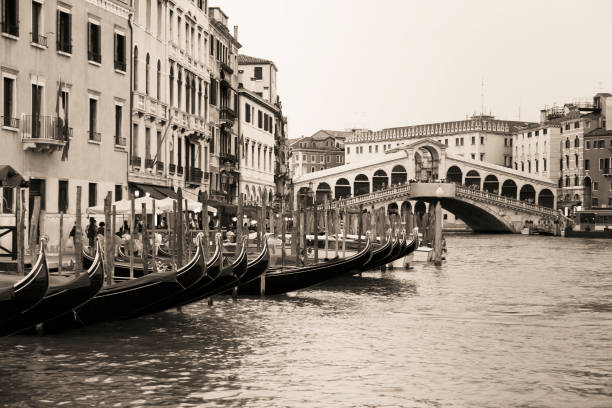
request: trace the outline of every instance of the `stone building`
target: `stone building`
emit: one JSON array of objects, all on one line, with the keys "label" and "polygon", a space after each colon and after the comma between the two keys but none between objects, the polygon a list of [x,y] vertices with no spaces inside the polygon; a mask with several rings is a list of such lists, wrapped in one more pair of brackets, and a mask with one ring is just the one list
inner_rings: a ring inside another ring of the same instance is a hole
[{"label": "stone building", "polygon": [[[82,187],[81,207],[100,205],[109,190],[115,200],[123,198],[127,190],[128,139],[130,130],[130,82],[129,45],[131,40],[128,19],[131,10],[129,1],[111,0],[101,2],[38,0],[31,1],[3,0],[0,29],[1,113],[2,117],[0,162],[12,167],[23,176],[28,185],[25,204],[29,220],[35,196],[39,196],[41,205],[40,232],[49,236],[49,251],[55,251],[59,243],[58,220],[60,211],[66,213],[64,228],[66,239],[74,219],[77,185]],[[15,193],[11,188],[3,188],[1,225],[14,225]]]},{"label": "stone building", "polygon": [[593,209],[612,208],[612,130],[601,127],[584,134],[584,176],[582,183],[584,190],[582,204],[582,208],[588,210]]},{"label": "stone building", "polygon": [[347,138],[354,134],[352,131],[319,130],[311,136],[297,139],[290,142],[290,163],[289,165],[292,177],[298,177],[305,174],[345,164],[345,142]]}]

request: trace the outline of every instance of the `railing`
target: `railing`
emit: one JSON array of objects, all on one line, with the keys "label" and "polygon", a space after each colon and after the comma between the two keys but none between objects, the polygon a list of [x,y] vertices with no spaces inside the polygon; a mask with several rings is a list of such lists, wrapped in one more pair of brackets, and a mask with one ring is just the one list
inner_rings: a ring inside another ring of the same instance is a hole
[{"label": "railing", "polygon": [[72,53],[72,45],[70,41],[64,41],[58,40],[57,43],[57,50],[60,51],[70,54]]},{"label": "railing", "polygon": [[204,180],[209,180],[211,177],[211,172],[206,172],[202,173],[204,174]]},{"label": "railing", "polygon": [[238,162],[237,161],[237,159],[236,155],[230,153],[222,152],[219,155],[220,160],[227,162],[234,163]]},{"label": "railing", "polygon": [[142,161],[141,157],[137,156],[132,156],[130,160],[130,164],[135,167],[140,167],[142,162]]},{"label": "railing", "polygon": [[183,175],[184,171],[184,167],[182,166],[178,166],[177,169],[177,174],[179,175]]},{"label": "railing", "polygon": [[115,138],[115,144],[116,146],[120,146],[125,147],[127,142],[125,137],[118,137],[120,138]]},{"label": "railing", "polygon": [[9,34],[15,36],[19,36],[19,24],[17,23],[13,23],[4,21],[0,23],[1,27],[1,32]]},{"label": "railing", "polygon": [[30,34],[31,36],[31,42],[45,47],[47,46],[47,37],[36,33],[31,32]]},{"label": "railing", "polygon": [[550,215],[554,215],[558,214],[558,211],[548,207],[541,206],[537,204],[519,200],[501,195],[494,194],[484,191],[469,188],[461,185],[456,185],[456,195],[461,196],[465,196],[471,198],[478,198],[483,199],[501,204],[507,205],[524,210],[535,212],[544,213]]},{"label": "railing", "polygon": [[2,116],[2,122],[1,120],[2,126],[18,129],[20,126],[20,121],[18,118],[14,118],[7,116]]},{"label": "railing", "polygon": [[189,172],[186,176],[186,181],[190,183],[194,183],[197,184],[201,183],[202,179],[203,173],[201,169],[194,167],[189,168]]},{"label": "railing", "polygon": [[98,63],[101,63],[101,54],[100,52],[92,51],[88,51],[88,60],[91,61]]},{"label": "railing", "polygon": [[[394,198],[399,195],[405,195],[410,194],[411,188],[409,184],[406,184],[397,186],[367,194],[354,197],[337,200],[330,203],[330,208],[333,209],[340,208],[346,206],[364,205],[372,202],[376,202],[388,198]],[[319,209],[323,210],[323,206],[321,204]]]},{"label": "railing", "polygon": [[145,158],[145,168],[150,169],[148,168],[152,169],[154,165],[154,160],[152,159],[147,158],[146,160]]},{"label": "railing", "polygon": [[94,130],[89,130],[88,133],[90,142],[91,141],[101,142],[101,133],[93,131]]},{"label": "railing", "polygon": [[222,70],[223,70],[229,74],[231,74],[230,75],[234,73],[234,70],[226,63],[222,61],[219,61]]},{"label": "railing", "polygon": [[164,162],[158,161],[156,165],[156,168],[158,172],[163,172],[164,168]]},{"label": "railing", "polygon": [[126,70],[126,62],[124,61],[114,60],[114,69],[125,72]]},{"label": "railing", "polygon": [[170,163],[169,166],[169,174],[173,175],[174,173],[175,175],[176,169],[176,165],[172,163]]},{"label": "railing", "polygon": [[25,115],[21,121],[21,126],[22,140],[29,139],[56,141],[64,142],[68,140],[70,134],[69,129],[61,125],[56,117],[49,116],[29,115]]},{"label": "railing", "polygon": [[236,116],[236,114],[234,110],[228,107],[222,107],[220,112],[220,116],[221,120],[226,120],[231,121],[235,120]]}]

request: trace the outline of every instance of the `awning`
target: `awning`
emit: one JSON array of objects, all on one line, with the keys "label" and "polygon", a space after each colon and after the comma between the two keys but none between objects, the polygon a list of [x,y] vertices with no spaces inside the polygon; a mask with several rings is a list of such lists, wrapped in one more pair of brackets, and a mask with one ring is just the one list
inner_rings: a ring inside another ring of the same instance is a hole
[{"label": "awning", "polygon": [[138,183],[129,183],[131,188],[136,189],[142,191],[143,195],[146,196],[148,195],[150,197],[157,200],[161,200],[166,198],[169,196],[157,190],[157,186],[150,185]]},{"label": "awning", "polygon": [[178,195],[177,194],[173,189],[168,187],[164,187],[154,186],[153,188],[157,191],[162,194],[166,197],[168,197],[174,200],[178,199]]},{"label": "awning", "polygon": [[17,187],[24,184],[24,178],[16,171],[12,167],[8,165],[0,165],[0,186],[7,187]]},{"label": "awning", "polygon": [[[145,204],[147,214],[153,214],[153,201],[155,200],[155,208],[157,213],[173,211],[175,200],[168,198],[160,200],[156,200],[151,196],[147,197],[146,196],[135,199],[135,214],[142,214],[142,204]],[[113,205],[115,205],[117,214],[131,214],[131,200],[114,201]],[[186,211],[200,212],[202,208],[202,204],[192,200],[184,200],[183,203],[187,202]],[[104,205],[98,205],[100,206],[90,207],[86,210],[88,214],[104,214]],[[209,206],[207,208],[208,212],[214,213],[218,212],[216,208]]]}]

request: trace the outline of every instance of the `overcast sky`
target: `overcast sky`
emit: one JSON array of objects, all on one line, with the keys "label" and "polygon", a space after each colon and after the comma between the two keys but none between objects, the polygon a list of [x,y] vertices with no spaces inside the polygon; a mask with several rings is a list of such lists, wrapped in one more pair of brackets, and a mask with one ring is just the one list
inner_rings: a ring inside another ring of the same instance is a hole
[{"label": "overcast sky", "polygon": [[311,134],[320,129],[341,130],[354,127],[376,129],[464,119],[468,115],[481,111],[481,84],[484,78],[484,109],[501,119],[519,120],[538,121],[539,109],[554,103],[561,104],[580,98],[590,98],[598,91],[612,91],[612,23],[612,1],[517,1],[347,0],[211,0],[211,5],[221,7],[229,17],[230,32],[233,25],[239,25],[240,53],[273,60],[278,68],[278,89],[289,124],[289,136],[293,138]]}]

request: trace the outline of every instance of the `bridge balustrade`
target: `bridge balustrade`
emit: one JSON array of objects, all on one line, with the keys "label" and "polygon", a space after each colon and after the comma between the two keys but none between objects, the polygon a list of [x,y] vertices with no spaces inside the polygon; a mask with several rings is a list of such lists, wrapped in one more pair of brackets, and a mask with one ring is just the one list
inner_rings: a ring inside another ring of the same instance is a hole
[{"label": "bridge balustrade", "polygon": [[494,201],[508,205],[520,207],[521,208],[548,214],[549,215],[557,215],[558,211],[550,208],[541,206],[537,204],[519,200],[491,193],[484,191],[471,189],[457,184],[456,188],[456,192],[465,196],[472,197],[480,197],[489,200]]}]

